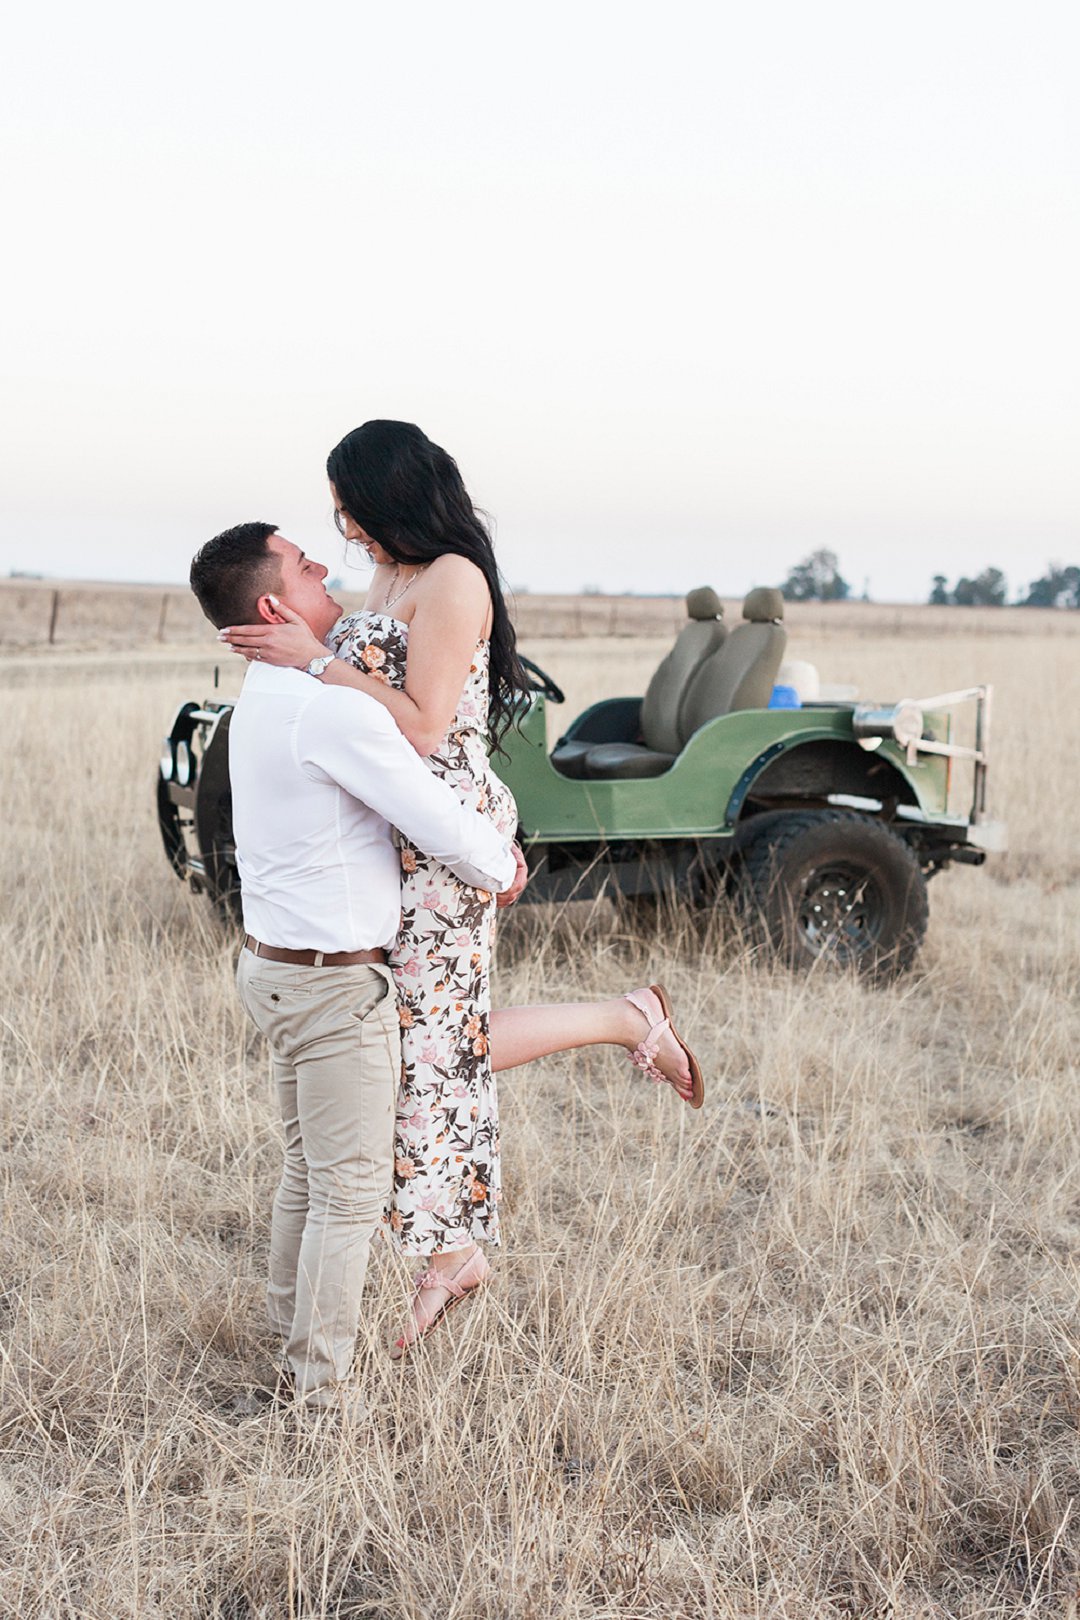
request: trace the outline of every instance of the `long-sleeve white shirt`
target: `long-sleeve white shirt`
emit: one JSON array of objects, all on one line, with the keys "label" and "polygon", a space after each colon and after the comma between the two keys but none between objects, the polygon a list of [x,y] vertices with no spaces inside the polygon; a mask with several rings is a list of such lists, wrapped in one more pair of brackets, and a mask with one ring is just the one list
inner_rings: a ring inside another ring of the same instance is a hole
[{"label": "long-sleeve white shirt", "polygon": [[469,885],[498,893],[511,883],[516,866],[510,846],[487,818],[462,804],[448,784],[429,771],[382,704],[357,690],[325,685],[300,671],[252,662],[230,722],[229,751],[233,823],[246,932],[268,945],[333,952],[389,947],[400,929],[400,862],[391,829],[396,827],[424,852]]}]

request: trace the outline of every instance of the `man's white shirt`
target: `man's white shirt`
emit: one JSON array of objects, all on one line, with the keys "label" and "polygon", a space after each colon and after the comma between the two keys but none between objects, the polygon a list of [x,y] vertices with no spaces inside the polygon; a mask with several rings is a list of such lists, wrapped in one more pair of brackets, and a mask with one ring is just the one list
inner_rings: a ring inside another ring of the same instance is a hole
[{"label": "man's white shirt", "polygon": [[462,804],[447,783],[432,773],[404,737],[384,705],[355,689],[327,686],[300,671],[252,663],[229,724],[229,755],[233,802],[232,816],[246,932],[268,945],[333,952],[389,947],[399,931],[401,866],[391,829],[396,827],[421,850],[467,884],[496,893],[508,887],[516,871],[511,846],[487,818]]}]

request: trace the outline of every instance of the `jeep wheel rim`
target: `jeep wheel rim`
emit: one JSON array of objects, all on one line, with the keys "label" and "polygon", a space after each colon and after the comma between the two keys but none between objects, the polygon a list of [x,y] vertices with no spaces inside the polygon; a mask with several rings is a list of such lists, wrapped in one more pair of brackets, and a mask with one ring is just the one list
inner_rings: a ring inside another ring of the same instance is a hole
[{"label": "jeep wheel rim", "polygon": [[842,960],[850,961],[862,956],[880,940],[885,917],[885,897],[872,875],[862,868],[842,862],[812,871],[797,907],[798,926],[808,948],[815,956],[827,952]]}]

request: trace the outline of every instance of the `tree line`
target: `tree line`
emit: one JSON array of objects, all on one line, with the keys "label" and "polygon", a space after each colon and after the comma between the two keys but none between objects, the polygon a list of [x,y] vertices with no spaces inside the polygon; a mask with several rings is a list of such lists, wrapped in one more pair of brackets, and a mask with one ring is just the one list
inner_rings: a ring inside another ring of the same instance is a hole
[{"label": "tree line", "polygon": [[[780,590],[788,601],[837,601],[850,599],[852,589],[840,572],[836,552],[819,548],[791,569]],[[933,605],[980,606],[1004,607],[1008,599],[1008,585],[1004,573],[996,567],[988,567],[972,579],[963,575],[950,587],[947,575],[934,575],[928,601]],[[1080,609],[1080,567],[1048,564],[1046,573],[1017,595],[1013,605]]]},{"label": "tree line", "polygon": [[[933,605],[985,606],[1006,606],[1008,592],[1006,578],[1000,569],[991,567],[984,570],[973,579],[962,575],[950,590],[946,576],[939,574],[934,576],[928,601]],[[1073,609],[1080,608],[1080,566],[1049,564],[1045,574],[1018,593],[1013,605]]]}]

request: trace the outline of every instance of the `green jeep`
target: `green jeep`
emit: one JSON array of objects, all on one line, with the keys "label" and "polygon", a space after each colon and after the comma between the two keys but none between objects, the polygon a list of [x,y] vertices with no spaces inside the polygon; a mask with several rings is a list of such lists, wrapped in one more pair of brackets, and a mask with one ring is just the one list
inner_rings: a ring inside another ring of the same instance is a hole
[{"label": "green jeep", "polygon": [[[734,903],[751,937],[797,967],[824,958],[872,974],[897,973],[912,964],[926,931],[928,878],[954,861],[977,865],[1005,845],[1005,826],[987,818],[990,687],[981,686],[930,698],[885,704],[817,699],[810,665],[790,666],[803,681],[803,696],[785,685],[783,601],[779,591],[758,588],[746,597],[742,623],[728,633],[716,593],[705,587],[687,596],[688,621],[641,696],[608,699],[584,711],[548,753],[546,707],[564,696],[547,674],[528,663],[534,684],[494,766],[516,796],[531,879],[522,900],[535,903],[591,898],[603,892],[633,896],[673,895],[695,907]],[[238,883],[232,838],[226,738],[232,703],[182,704],[164,744],[157,786],[158,815],[166,851],[176,873],[227,911],[237,911]],[[969,761],[971,800],[966,814],[950,804],[953,765]],[[973,741],[953,740],[957,710],[974,707]]]}]

